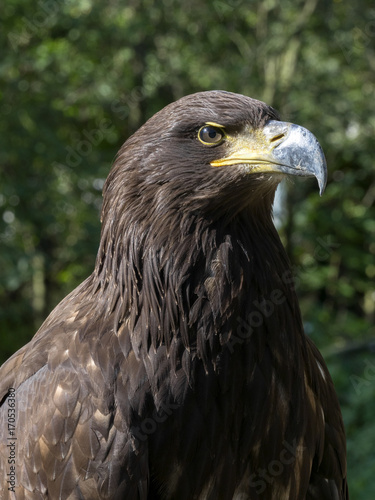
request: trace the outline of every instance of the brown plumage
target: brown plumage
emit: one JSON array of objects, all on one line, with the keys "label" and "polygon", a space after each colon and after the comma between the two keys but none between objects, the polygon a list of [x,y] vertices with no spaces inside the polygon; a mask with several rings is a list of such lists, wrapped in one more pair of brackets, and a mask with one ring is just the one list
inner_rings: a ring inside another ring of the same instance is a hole
[{"label": "brown plumage", "polygon": [[343,424],[334,388],[323,358],[304,333],[289,263],[272,221],[272,204],[277,184],[285,174],[316,175],[322,191],[325,181],[324,158],[315,139],[304,129],[279,122],[276,112],[265,104],[240,95],[216,91],[190,95],[162,109],[123,144],[105,185],[100,245],[94,273],[55,308],[30,343],[12,356],[0,369],[0,461],[3,477],[10,472],[8,411],[15,396],[15,474],[0,485],[1,499],[161,499],[254,500],[347,499],[345,444]]}]

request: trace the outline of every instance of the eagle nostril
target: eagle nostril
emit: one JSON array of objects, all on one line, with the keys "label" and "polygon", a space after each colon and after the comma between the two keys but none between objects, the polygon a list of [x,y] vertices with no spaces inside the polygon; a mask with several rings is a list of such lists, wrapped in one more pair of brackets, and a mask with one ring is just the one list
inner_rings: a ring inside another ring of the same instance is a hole
[{"label": "eagle nostril", "polygon": [[284,133],[280,133],[282,134],[279,134],[270,139],[271,144],[273,142],[275,142],[283,138],[284,136],[285,138],[285,134]]}]

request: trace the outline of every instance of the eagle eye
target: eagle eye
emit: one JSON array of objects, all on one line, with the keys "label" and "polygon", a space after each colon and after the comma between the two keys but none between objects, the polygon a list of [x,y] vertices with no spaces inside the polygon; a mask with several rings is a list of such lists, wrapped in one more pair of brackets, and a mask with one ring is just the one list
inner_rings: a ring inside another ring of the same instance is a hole
[{"label": "eagle eye", "polygon": [[223,141],[224,137],[224,132],[220,128],[209,125],[205,125],[199,129],[198,133],[198,137],[199,141],[205,145],[210,146],[218,145]]}]

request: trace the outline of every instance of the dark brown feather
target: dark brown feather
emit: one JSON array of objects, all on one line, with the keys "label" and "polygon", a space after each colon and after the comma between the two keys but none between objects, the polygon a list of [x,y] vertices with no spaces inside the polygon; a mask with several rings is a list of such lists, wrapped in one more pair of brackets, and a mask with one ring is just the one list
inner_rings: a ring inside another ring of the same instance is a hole
[{"label": "dark brown feather", "polygon": [[123,145],[104,187],[101,240],[94,273],[56,307],[32,340],[0,368],[0,470],[7,470],[6,423],[8,392],[11,387],[17,391],[17,462],[16,497],[12,496],[4,484],[0,485],[1,498],[6,499],[187,499],[348,499],[346,480],[345,437],[337,397],[324,362],[314,345],[305,337],[287,257],[272,222],[272,203],[278,179],[266,174],[245,175],[241,169],[209,167],[215,148],[202,148],[196,138],[197,129],[208,121],[220,123],[237,134],[246,126],[260,128],[270,119],[278,119],[275,111],[263,103],[239,95],[222,92],[207,92],[185,97],[155,115]]}]

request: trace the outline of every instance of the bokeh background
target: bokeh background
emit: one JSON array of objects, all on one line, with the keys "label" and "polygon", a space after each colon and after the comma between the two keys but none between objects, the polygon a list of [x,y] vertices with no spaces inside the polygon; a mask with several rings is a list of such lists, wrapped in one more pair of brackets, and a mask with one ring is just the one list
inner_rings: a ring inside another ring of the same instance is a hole
[{"label": "bokeh background", "polygon": [[29,340],[53,307],[92,271],[100,235],[101,190],[116,152],[123,141],[157,110],[185,94],[208,89],[225,89],[261,99],[279,109],[285,121],[292,121],[310,129],[318,138],[326,153],[330,177],[324,197],[320,198],[314,181],[298,179],[283,184],[277,207],[277,223],[294,268],[306,331],[320,348],[330,368],[340,398],[347,432],[350,488],[352,500],[375,499],[375,285],[375,168],[375,8],[372,1],[280,0],[179,1],[125,0],[96,1],[90,0],[8,0],[1,6],[0,63],[0,362]]}]

